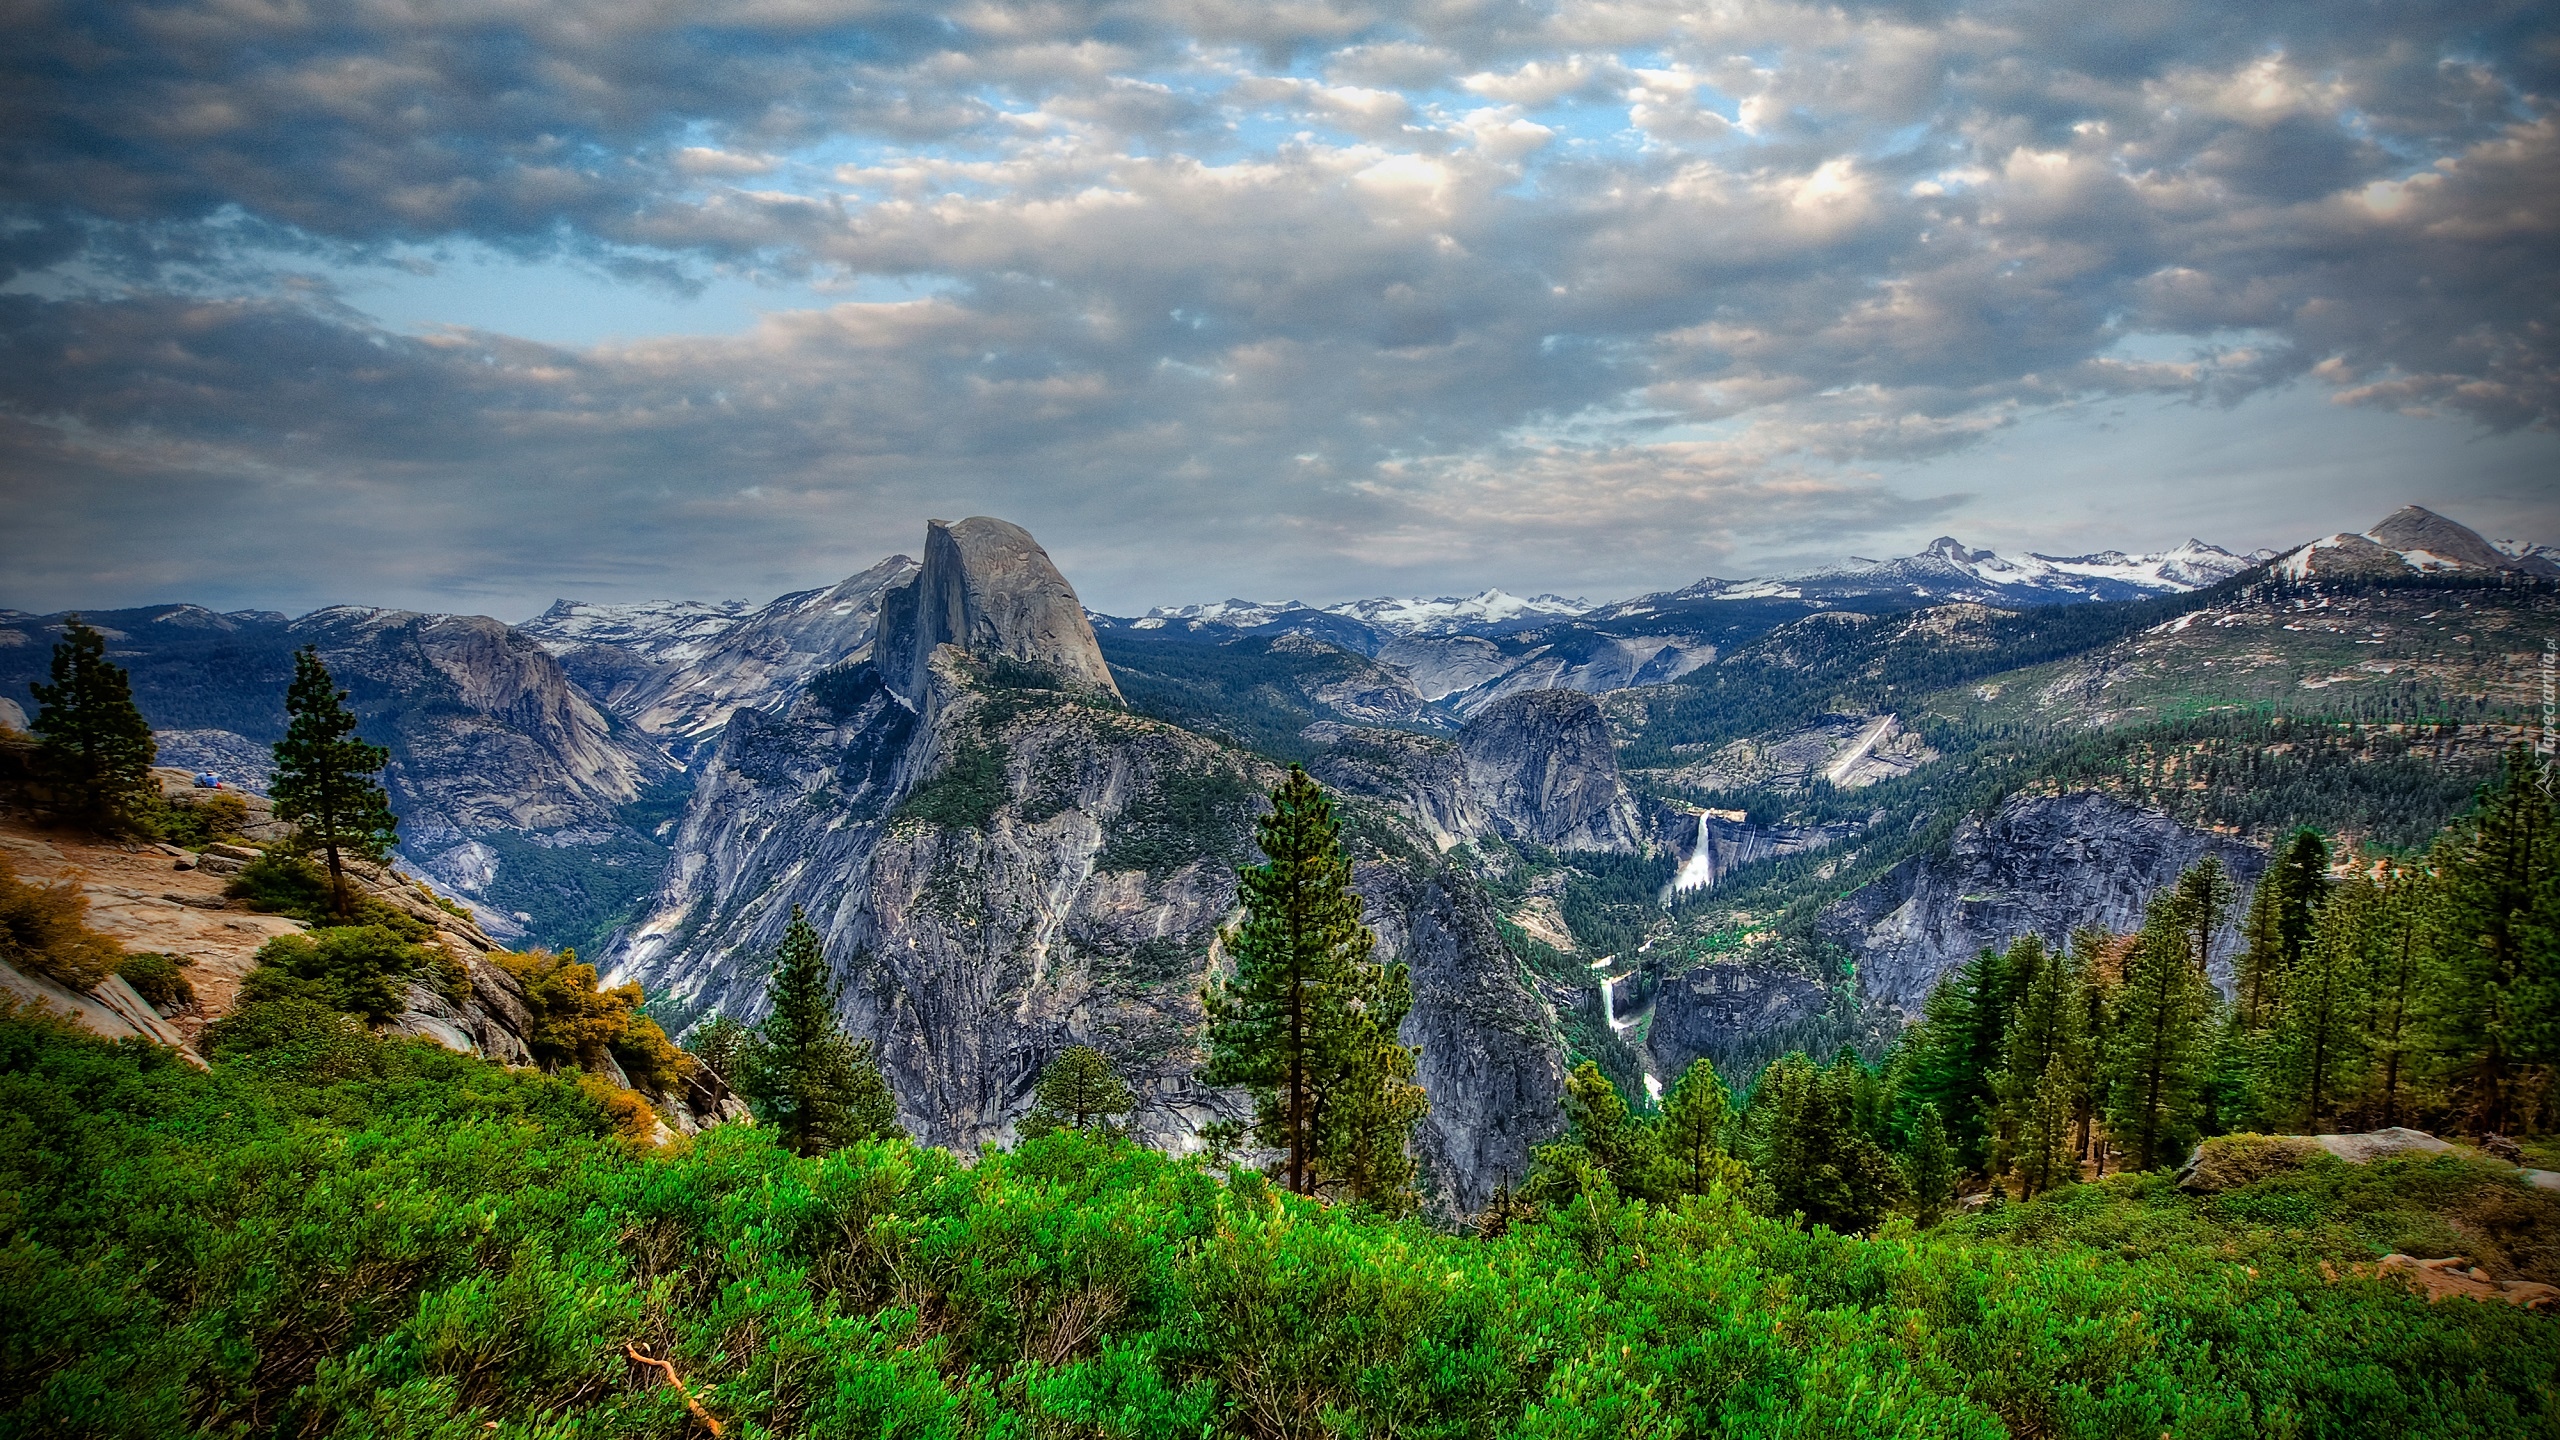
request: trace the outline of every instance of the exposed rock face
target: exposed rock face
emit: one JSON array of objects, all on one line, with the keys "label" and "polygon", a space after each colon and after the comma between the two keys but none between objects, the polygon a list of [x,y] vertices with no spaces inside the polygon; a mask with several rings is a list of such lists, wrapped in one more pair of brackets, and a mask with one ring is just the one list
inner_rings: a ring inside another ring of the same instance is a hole
[{"label": "exposed rock face", "polygon": [[986,661],[1003,655],[1044,669],[1070,686],[1120,699],[1080,601],[1037,542],[1022,528],[990,517],[973,517],[957,522],[929,521],[923,564],[913,583],[892,589],[883,596],[875,660],[885,684],[912,705],[922,704],[929,688],[931,661],[938,646],[955,645]]},{"label": "exposed rock face", "polygon": [[[1279,775],[1269,764],[1202,735],[1119,709],[1080,609],[1028,536],[999,521],[937,526],[915,585],[889,595],[872,663],[779,714],[738,711],[704,766],[653,911],[609,952],[610,979],[639,979],[699,1016],[761,1017],[769,968],[794,904],[818,927],[842,979],[847,1028],[876,1047],[912,1134],[965,1150],[1010,1136],[1046,1063],[1072,1044],[1102,1049],[1139,1096],[1136,1133],[1164,1149],[1192,1149],[1204,1123],[1241,1114],[1242,1098],[1201,1087],[1202,992],[1237,900],[1236,866],[1252,858],[1251,820]],[[1358,878],[1384,956],[1413,964],[1416,1000],[1405,1034],[1423,1044],[1422,1079],[1436,1113],[1418,1145],[1441,1205],[1468,1208],[1525,1170],[1528,1146],[1555,1129],[1563,1066],[1554,1027],[1475,892],[1422,857],[1452,827],[1481,831],[1455,748],[1420,736],[1378,740],[1423,776],[1379,780],[1379,793],[1429,795],[1427,822],[1380,814],[1403,858],[1371,853]],[[996,655],[1027,662],[1028,678],[990,669]]]},{"label": "exposed rock face", "polygon": [[[1907,774],[1939,756],[1919,736],[1901,729],[1897,716],[1887,715],[1828,715],[1811,725],[1783,735],[1735,740],[1669,772],[1666,778],[1678,784],[1704,790],[1739,790],[1760,787],[1799,791],[1819,779],[1841,789],[1855,788]],[[1705,747],[1684,747],[1683,755]]]},{"label": "exposed rock face", "polygon": [[2001,947],[2031,932],[2058,946],[2079,926],[2094,925],[2123,933],[2140,927],[2150,897],[2207,854],[2219,856],[2241,893],[2216,943],[2211,973],[2226,986],[2248,893],[2265,867],[2265,854],[2238,840],[2191,829],[2158,812],[2135,808],[2103,794],[2083,792],[2057,797],[2014,796],[1989,822],[1970,817],[1955,831],[1946,854],[1915,857],[1824,910],[1817,924],[1820,937],[1854,951],[1866,998],[1915,1018],[1941,974],[1986,947]]},{"label": "exposed rock face", "polygon": [[521,628],[558,656],[571,677],[602,703],[683,758],[718,742],[722,728],[736,709],[781,709],[823,668],[864,658],[874,640],[882,594],[915,578],[918,566],[905,555],[894,555],[831,587],[788,594],[750,612],[742,606],[594,606],[562,601]]},{"label": "exposed rock face", "polygon": [[1546,690],[1515,696],[1486,709],[1465,727],[1458,742],[1468,780],[1505,838],[1565,850],[1636,852],[1643,831],[1633,802],[1622,781],[1607,726],[1595,702],[1576,691]]},{"label": "exposed rock face", "polygon": [[1468,782],[1465,763],[1455,742],[1398,730],[1360,729],[1335,725],[1311,727],[1306,735],[1329,746],[1309,764],[1310,773],[1337,793],[1385,802],[1420,827],[1439,851],[1496,832],[1491,813]]},{"label": "exposed rock face", "polygon": [[1510,667],[1492,679],[1449,695],[1446,703],[1460,714],[1472,717],[1513,695],[1551,689],[1597,694],[1633,687],[1667,683],[1712,662],[1719,651],[1714,643],[1698,637],[1661,635],[1626,637],[1576,631],[1570,641],[1538,647],[1518,656]]},{"label": "exposed rock face", "polygon": [[1671,1084],[1696,1058],[1712,1058],[1729,1081],[1741,1081],[1733,1057],[1761,1054],[1771,1037],[1821,1015],[1829,1001],[1821,985],[1791,972],[1745,960],[1705,964],[1664,979],[1653,1003],[1653,1018],[1645,1039],[1665,1084]]},{"label": "exposed rock face", "polygon": [[1458,876],[1377,859],[1356,866],[1355,880],[1384,957],[1409,966],[1415,1001],[1399,1037],[1420,1052],[1417,1077],[1431,1100],[1431,1113],[1415,1139],[1426,1190],[1444,1213],[1463,1215],[1480,1212],[1498,1185],[1514,1183],[1528,1170],[1531,1149],[1560,1133],[1565,1065],[1557,1018],[1510,952],[1482,893]]}]

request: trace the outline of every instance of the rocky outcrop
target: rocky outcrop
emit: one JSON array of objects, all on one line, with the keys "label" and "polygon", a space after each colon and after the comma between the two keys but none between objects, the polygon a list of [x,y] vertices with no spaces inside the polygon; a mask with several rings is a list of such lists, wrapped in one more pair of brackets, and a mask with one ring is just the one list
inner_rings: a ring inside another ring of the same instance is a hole
[{"label": "rocky outcrop", "polygon": [[1387,804],[1420,828],[1437,851],[1495,833],[1492,814],[1468,782],[1466,765],[1455,742],[1405,731],[1325,725],[1310,727],[1305,736],[1328,747],[1307,764],[1312,775],[1337,793],[1374,800]]},{"label": "rocky outcrop", "polygon": [[931,664],[937,648],[952,644],[987,662],[1004,656],[1046,672],[1068,687],[1120,698],[1079,599],[1038,543],[1022,528],[991,517],[973,517],[957,522],[929,521],[923,562],[915,580],[883,594],[874,661],[885,684],[911,705],[922,705],[929,689]]},{"label": "rocky outcrop", "polygon": [[[1472,717],[1514,695],[1552,689],[1598,694],[1634,687],[1665,684],[1714,661],[1719,647],[1700,637],[1669,635],[1615,636],[1571,626],[1555,641],[1523,651],[1501,674],[1470,687],[1447,694],[1445,703],[1460,715]],[[1454,679],[1460,656],[1452,652],[1438,672]]]},{"label": "rocky outcrop", "polygon": [[2218,856],[2242,892],[2214,948],[2212,975],[2226,986],[2248,892],[2265,866],[2264,853],[2236,839],[2192,829],[2159,812],[2136,808],[2104,794],[2086,792],[2057,796],[2013,796],[1993,817],[1965,819],[1943,853],[1914,857],[1822,911],[1816,926],[1821,939],[1853,952],[1866,1001],[1915,1017],[1942,973],[1986,947],[2001,947],[2030,932],[2060,946],[2077,927],[2094,925],[2123,933],[2140,927],[2149,899],[2207,853]]},{"label": "rocky outcrop", "polygon": [[1794,972],[1747,960],[1713,962],[1664,978],[1655,996],[1645,1044],[1666,1084],[1678,1078],[1696,1058],[1712,1059],[1730,1083],[1748,1078],[1742,1061],[1764,1059],[1771,1043],[1824,1013],[1830,1000],[1822,986]]},{"label": "rocky outcrop", "polygon": [[1483,711],[1459,734],[1458,743],[1469,785],[1481,799],[1496,828],[1509,840],[1566,850],[1632,853],[1640,848],[1643,831],[1634,805],[1620,775],[1608,727],[1597,705],[1584,693],[1547,689],[1514,696]]},{"label": "rocky outcrop", "polygon": [[823,669],[864,659],[874,641],[883,593],[912,581],[919,567],[906,555],[893,555],[831,587],[790,593],[752,611],[738,605],[588,605],[563,600],[521,627],[559,657],[568,674],[607,707],[683,759],[717,743],[730,715],[741,709],[785,709],[810,679]]},{"label": "rocky outcrop", "polygon": [[1507,947],[1483,893],[1461,875],[1378,857],[1355,866],[1355,883],[1366,904],[1363,916],[1379,935],[1380,957],[1409,967],[1414,1000],[1399,1037],[1419,1051],[1417,1078],[1431,1101],[1431,1112],[1415,1138],[1425,1192],[1445,1215],[1479,1213],[1498,1186],[1515,1183],[1528,1170],[1532,1148],[1560,1133],[1565,1059],[1557,1016]]}]

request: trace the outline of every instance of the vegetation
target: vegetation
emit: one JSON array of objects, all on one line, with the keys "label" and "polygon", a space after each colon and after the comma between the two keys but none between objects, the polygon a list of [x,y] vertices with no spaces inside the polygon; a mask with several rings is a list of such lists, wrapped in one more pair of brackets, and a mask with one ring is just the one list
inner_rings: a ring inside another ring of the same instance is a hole
[{"label": "vegetation", "polygon": [[154,812],[154,829],[166,840],[197,849],[212,843],[240,840],[250,812],[246,800],[240,794],[226,789],[205,791],[184,800],[161,804]]},{"label": "vegetation", "polygon": [[1296,1194],[1341,1193],[1394,1211],[1411,1207],[1414,1169],[1407,1142],[1429,1107],[1414,1077],[1415,1053],[1396,1040],[1412,999],[1405,968],[1374,962],[1375,934],[1360,924],[1360,905],[1330,799],[1302,768],[1293,765],[1255,829],[1267,862],[1241,872],[1243,919],[1221,937],[1235,970],[1203,996],[1209,1023],[1204,1084],[1243,1088],[1256,1103],[1251,1137],[1280,1155],[1282,1183]]},{"label": "vegetation", "polygon": [[73,616],[51,652],[51,683],[32,682],[29,689],[40,707],[31,727],[39,742],[35,766],[60,815],[102,834],[145,830],[158,797],[149,772],[157,752],[150,728],[132,699],[127,673],[107,659],[101,633]]},{"label": "vegetation", "polygon": [[376,1041],[322,1013],[287,1025],[272,1006],[218,1028],[210,1074],[151,1047],[109,1045],[21,1014],[0,1020],[0,1190],[11,1195],[0,1276],[0,1429],[13,1434],[645,1437],[686,1433],[686,1401],[633,1352],[672,1365],[691,1397],[733,1434],[935,1437],[1375,1434],[1617,1436],[2519,1436],[2546,1433],[2559,1404],[2560,1326],[2507,1306],[2426,1302],[2352,1265],[2495,1215],[2499,1263],[2527,1273],[2546,1200],[2479,1164],[2438,1158],[2354,1167],[2316,1160],[2207,1197],[2130,1175],[1918,1232],[1898,1225],[1863,1241],[1762,1216],[1714,1195],[1660,1204],[1593,1191],[1485,1241],[1283,1195],[1264,1182],[1071,1132],[968,1164],[894,1139],[796,1158],[765,1128],[724,1127],[660,1152],[633,1148],[587,1089],[410,1043]]},{"label": "vegetation", "polygon": [[1162,876],[1201,860],[1232,862],[1241,859],[1258,795],[1252,784],[1228,764],[1212,763],[1196,769],[1170,762],[1156,767],[1108,837],[1094,864],[1105,871],[1139,870]]},{"label": "vegetation", "polygon": [[813,1155],[875,1139],[904,1134],[896,1123],[894,1099],[867,1045],[845,1036],[837,1019],[838,983],[826,960],[820,936],[795,905],[766,994],[772,1008],[764,1022],[742,1038],[731,1082],[764,1122],[775,1126],[794,1154]]},{"label": "vegetation", "polygon": [[588,1071],[605,1071],[609,1062],[642,1089],[662,1093],[679,1084],[693,1062],[671,1042],[657,1022],[643,1011],[643,992],[638,984],[601,988],[594,966],[579,961],[575,952],[534,951],[492,954],[488,959],[514,976],[522,985],[533,1024],[527,1039],[537,1062],[551,1069],[574,1065]]},{"label": "vegetation", "polygon": [[408,986],[412,981],[452,983],[446,974],[452,958],[439,946],[415,943],[382,925],[324,927],[309,932],[277,936],[259,949],[255,968],[244,978],[240,995],[244,1004],[275,1000],[296,1000],[357,1016],[377,1025],[406,1010]]},{"label": "vegetation", "polygon": [[356,718],[346,705],[348,693],[337,688],[315,647],[307,646],[295,653],[295,675],[286,697],[288,720],[285,734],[273,747],[275,764],[271,793],[277,817],[296,826],[304,844],[325,853],[334,912],[344,918],[352,913],[353,899],[344,876],[343,854],[385,864],[396,841],[396,822],[377,776],[389,761],[389,751],[355,738]]},{"label": "vegetation", "polygon": [[68,881],[47,885],[21,880],[0,854],[0,959],[21,972],[45,976],[76,990],[84,990],[104,980],[125,959],[121,945],[86,925],[87,899],[77,884]]},{"label": "vegetation", "polygon": [[897,816],[949,828],[972,830],[984,829],[1010,794],[1006,773],[1008,751],[1001,743],[973,740],[963,740],[941,770],[910,793],[898,808]]},{"label": "vegetation", "polygon": [[116,973],[149,1004],[164,1012],[193,1004],[194,986],[183,972],[193,967],[194,961],[187,957],[155,952],[130,954],[117,966]]},{"label": "vegetation", "polygon": [[1019,1133],[1030,1139],[1065,1128],[1108,1135],[1118,1133],[1119,1118],[1134,1110],[1137,1101],[1105,1056],[1091,1046],[1071,1046],[1045,1067],[1037,1083],[1034,1106],[1021,1123]]}]

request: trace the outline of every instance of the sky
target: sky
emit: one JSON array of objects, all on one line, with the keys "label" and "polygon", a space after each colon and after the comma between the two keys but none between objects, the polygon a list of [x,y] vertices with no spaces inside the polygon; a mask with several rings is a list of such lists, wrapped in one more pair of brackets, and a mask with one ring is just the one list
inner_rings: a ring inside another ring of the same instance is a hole
[{"label": "sky", "polygon": [[554,599],[769,598],[919,547],[925,518],[993,513],[1028,527],[1094,607],[1510,589],[1601,598],[1919,548],[1940,533],[2009,552],[2282,547],[2420,502],[2501,539],[2560,540],[2560,8],[2521,0],[1860,4],[1293,0],[700,0],[27,0],[0,13],[0,606],[37,610],[191,601],[232,609],[368,603],[524,617]]}]

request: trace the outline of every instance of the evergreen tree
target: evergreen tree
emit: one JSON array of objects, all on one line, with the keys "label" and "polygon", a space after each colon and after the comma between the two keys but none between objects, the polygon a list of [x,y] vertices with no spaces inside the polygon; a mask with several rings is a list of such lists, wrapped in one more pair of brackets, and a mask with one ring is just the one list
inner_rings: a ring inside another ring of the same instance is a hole
[{"label": "evergreen tree", "polygon": [[2475,1134],[2505,1133],[2526,1119],[2524,1102],[2541,1068],[2553,1062],[2554,1003],[2560,1003],[2560,957],[2554,954],[2555,871],[2560,869],[2560,818],[2530,752],[2520,746],[2511,752],[2500,780],[2485,790],[2473,814],[2437,842],[2433,856],[2437,877],[2432,944],[2436,984],[2430,1005],[2432,1041],[2457,1105]]},{"label": "evergreen tree", "polygon": [[2329,847],[2318,831],[2306,827],[2296,831],[2257,884],[2243,929],[2244,949],[2239,964],[2239,996],[2243,1027],[2255,1031],[2272,1025],[2288,991],[2291,974],[2310,942],[2316,913],[2328,890]]},{"label": "evergreen tree", "polygon": [[2212,943],[2236,898],[2236,887],[2218,857],[2208,853],[2179,876],[2175,891],[2185,923],[2187,949],[2191,961],[2200,977],[2209,970]]},{"label": "evergreen tree", "polygon": [[2364,1036],[2369,1049],[2370,1099],[2365,1108],[2371,1125],[2387,1128],[2401,1123],[2412,1061],[2417,1051],[2425,968],[2421,942],[2423,887],[2421,879],[2385,862],[2373,912],[2374,943],[2368,946],[2372,968],[2367,986],[2368,1010]]},{"label": "evergreen tree", "polygon": [[843,1034],[836,1015],[839,986],[825,958],[820,936],[795,905],[767,991],[772,1010],[740,1046],[735,1086],[763,1120],[776,1126],[793,1153],[810,1156],[866,1140],[899,1136],[894,1099],[868,1045]]},{"label": "evergreen tree", "polygon": [[2038,936],[2030,934],[2014,940],[2003,958],[2009,975],[2018,982],[2019,996],[2003,1037],[2001,1067],[1991,1076],[1991,1089],[1996,1101],[1990,1166],[1995,1173],[2007,1170],[2015,1156],[2020,1130],[2057,1047],[2067,1042],[2075,1026],[2077,993],[2071,985],[2065,956],[2048,948]]},{"label": "evergreen tree", "polygon": [[1905,1166],[1907,1189],[1913,1216],[1923,1226],[1933,1225],[1950,1211],[1955,1197],[1956,1163],[1943,1120],[1934,1104],[1923,1104],[1919,1109],[1914,1128],[1914,1138]]},{"label": "evergreen tree", "polygon": [[1769,1208],[1781,1215],[1792,1213],[1845,1234],[1871,1229],[1901,1195],[1901,1177],[1883,1147],[1856,1125],[1857,1094],[1853,1079],[1842,1066],[1819,1068],[1799,1051],[1769,1064],[1754,1089],[1746,1126],[1752,1140],[1751,1166]]},{"label": "evergreen tree", "polygon": [[1652,1188],[1663,1197],[1681,1194],[1704,1194],[1720,1183],[1737,1192],[1747,1183],[1747,1172],[1728,1152],[1728,1133],[1733,1118],[1728,1092],[1710,1060],[1702,1057],[1692,1062],[1665,1098],[1655,1127],[1660,1178]]},{"label": "evergreen tree", "polygon": [[1361,1197],[1387,1204],[1397,1197],[1377,1187],[1412,1173],[1396,1160],[1426,1109],[1412,1080],[1414,1056],[1395,1036],[1411,993],[1403,970],[1374,963],[1375,935],[1360,923],[1360,905],[1330,800],[1301,767],[1293,766],[1256,828],[1267,863],[1240,872],[1245,918],[1220,937],[1235,969],[1228,981],[1212,984],[1204,998],[1209,1024],[1205,1084],[1246,1088],[1255,1100],[1254,1139],[1280,1153],[1283,1184],[1299,1194],[1313,1194],[1328,1175]]},{"label": "evergreen tree", "polygon": [[101,834],[139,828],[154,798],[149,770],[157,754],[151,729],[132,700],[127,672],[107,660],[103,635],[74,616],[51,652],[51,683],[32,682],[29,689],[40,708],[31,725],[40,742],[36,761],[40,775],[57,793],[62,809],[73,819]]},{"label": "evergreen tree", "polygon": [[685,1050],[723,1083],[734,1087],[737,1074],[737,1062],[748,1032],[746,1027],[733,1017],[724,1013],[717,1015],[693,1028]]},{"label": "evergreen tree", "polygon": [[2028,985],[2013,1015],[2006,1043],[2006,1062],[1995,1086],[2001,1105],[2005,1168],[2016,1170],[2029,1196],[2077,1175],[2071,1132],[2086,1088],[2082,985],[2071,958],[2029,935],[2012,946],[2008,959],[2014,971],[2028,975]]},{"label": "evergreen tree", "polygon": [[2016,1159],[2012,1167],[2024,1198],[2078,1181],[2079,1171],[2073,1144],[2074,1096],[2077,1080],[2071,1057],[2059,1048],[2051,1053],[2039,1082],[2026,1090],[2019,1122]]},{"label": "evergreen tree", "polygon": [[1104,1054],[1090,1046],[1070,1046],[1044,1068],[1037,1082],[1034,1105],[1020,1126],[1024,1136],[1035,1136],[1061,1129],[1096,1130],[1106,1134],[1117,1134],[1117,1120],[1135,1109],[1136,1099]]},{"label": "evergreen tree", "polygon": [[1535,1149],[1533,1173],[1522,1193],[1546,1204],[1560,1204],[1604,1178],[1621,1196],[1644,1199],[1661,1164],[1655,1129],[1636,1116],[1594,1061],[1585,1060],[1568,1075],[1562,1105],[1567,1127],[1563,1139]]},{"label": "evergreen tree", "polygon": [[2097,1120],[2103,1105],[2103,1084],[2099,1069],[2106,1049],[2114,993],[2119,979],[2109,968],[2118,938],[2095,926],[2076,929],[2071,940],[2073,972],[2077,983],[2079,1047],[2075,1057],[2074,1106],[2076,1154],[2084,1159],[2104,1160],[2096,1140]]},{"label": "evergreen tree", "polygon": [[1926,1003],[1904,1091],[1910,1104],[1935,1104],[1943,1119],[1960,1166],[1987,1173],[1992,1165],[1992,1140],[1998,1101],[1994,1080],[2003,1063],[2008,1024],[2021,988],[2004,954],[1986,948],[1970,961],[1941,977]]},{"label": "evergreen tree", "polygon": [[2362,989],[2374,966],[2368,951],[2374,928],[2375,893],[2371,884],[2360,876],[2345,882],[2319,910],[2314,935],[2291,973],[2277,1037],[2277,1064],[2286,1117],[2306,1131],[2319,1132],[2333,1119],[2341,1101],[2357,1092],[2366,1006]]},{"label": "evergreen tree", "polygon": [[2183,886],[2153,898],[2143,931],[2131,951],[2110,1022],[2105,1068],[2107,1129],[2112,1142],[2127,1149],[2137,1170],[2159,1168],[2192,1141],[2198,1126],[2197,1103],[2205,1076],[2213,992],[2193,958],[2193,941],[2198,929]]},{"label": "evergreen tree", "polygon": [[285,736],[273,746],[275,765],[271,794],[277,816],[295,825],[303,842],[326,853],[334,907],[341,916],[350,912],[350,897],[343,870],[342,853],[380,863],[386,861],[396,840],[396,822],[377,776],[389,760],[388,750],[354,738],[357,721],[314,647],[306,646],[295,654],[295,674],[286,698],[288,721]]}]

